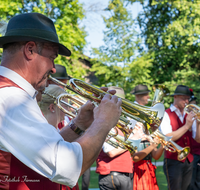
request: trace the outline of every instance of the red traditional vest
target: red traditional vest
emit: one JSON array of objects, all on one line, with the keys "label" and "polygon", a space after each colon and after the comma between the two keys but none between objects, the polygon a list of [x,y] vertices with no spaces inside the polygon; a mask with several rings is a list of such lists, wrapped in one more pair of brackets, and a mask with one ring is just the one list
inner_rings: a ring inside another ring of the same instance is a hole
[{"label": "red traditional vest", "polygon": [[[170,120],[172,128],[172,131],[175,131],[184,125],[185,125],[187,113],[184,118],[184,122],[182,123],[179,118],[175,112],[171,112],[170,108],[165,111],[168,113]],[[189,146],[191,149],[192,132],[188,131],[185,134],[176,141],[175,142],[180,146],[184,148],[184,147]],[[174,159],[172,160],[177,160],[177,156],[178,154],[176,152],[174,153],[167,151],[165,151],[165,158]],[[189,155],[187,157],[190,163],[191,162],[193,161],[193,156],[190,152]],[[185,159],[180,162],[185,162],[186,159]]]},{"label": "red traditional vest", "polygon": [[[127,151],[113,158],[111,158],[105,153],[104,153],[102,149],[96,161],[97,165],[96,169],[96,173],[98,173],[102,175],[106,175],[110,174],[111,171],[121,172],[128,173],[132,173],[133,171],[133,164],[131,156],[129,152]],[[122,135],[122,133],[119,129],[119,134]]]},{"label": "red traditional vest", "polygon": [[[10,153],[0,150],[0,189],[3,190],[59,190],[61,189],[61,185],[53,182],[51,181],[47,178],[42,176],[31,169],[25,165]],[[0,88],[7,87],[20,87],[10,80],[2,76],[0,76]]]}]

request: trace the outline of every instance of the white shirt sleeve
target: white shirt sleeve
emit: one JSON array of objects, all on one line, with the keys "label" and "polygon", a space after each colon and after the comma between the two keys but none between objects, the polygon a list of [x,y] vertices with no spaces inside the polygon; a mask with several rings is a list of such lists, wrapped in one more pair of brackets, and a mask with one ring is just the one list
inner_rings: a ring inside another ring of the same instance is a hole
[{"label": "white shirt sleeve", "polygon": [[38,173],[57,183],[60,183],[72,187],[76,185],[81,171],[83,158],[81,145],[76,142],[70,143],[65,141],[55,128],[48,123],[42,114],[36,101],[23,90],[15,87],[10,87],[8,88],[0,88],[0,95],[0,149],[10,152],[22,162],[29,167]]},{"label": "white shirt sleeve", "polygon": [[164,114],[164,116],[162,120],[161,124],[159,128],[160,131],[165,135],[172,132],[172,127],[170,121],[169,115],[168,115],[166,111]]},{"label": "white shirt sleeve", "polygon": [[196,134],[196,129],[197,125],[196,124],[196,120],[195,120],[192,125],[192,136],[195,140]]}]

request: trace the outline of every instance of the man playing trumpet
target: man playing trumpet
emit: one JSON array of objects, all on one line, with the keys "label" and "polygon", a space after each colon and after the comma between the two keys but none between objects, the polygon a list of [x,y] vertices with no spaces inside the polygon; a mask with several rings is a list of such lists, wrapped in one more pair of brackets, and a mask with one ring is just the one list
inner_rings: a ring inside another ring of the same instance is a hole
[{"label": "man playing trumpet", "polygon": [[[183,85],[178,85],[173,95],[174,99],[173,103],[165,112],[160,128],[161,132],[167,136],[172,136],[171,140],[175,142],[182,147],[191,147],[191,143],[192,135],[191,128],[193,124],[195,113],[190,113],[187,115],[184,111],[185,105],[189,103],[189,99],[191,94],[189,88]],[[171,152],[165,150],[165,156],[163,169],[167,179],[168,185],[168,189],[173,190],[187,190],[188,187],[191,181],[192,173],[193,160],[193,156],[190,152],[186,158],[180,161],[177,158],[177,152]]]}]

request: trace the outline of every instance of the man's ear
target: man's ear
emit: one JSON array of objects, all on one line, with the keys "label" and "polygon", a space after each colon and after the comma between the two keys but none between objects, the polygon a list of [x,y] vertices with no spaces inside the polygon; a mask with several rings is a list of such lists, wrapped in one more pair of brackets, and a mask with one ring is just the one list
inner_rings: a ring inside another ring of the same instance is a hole
[{"label": "man's ear", "polygon": [[55,111],[55,104],[51,103],[53,104],[50,104],[48,110],[49,108],[50,112],[54,113]]},{"label": "man's ear", "polygon": [[37,51],[37,47],[35,43],[36,42],[30,41],[26,43],[24,47],[24,53],[27,59],[29,59],[29,60],[33,58],[33,57]]}]

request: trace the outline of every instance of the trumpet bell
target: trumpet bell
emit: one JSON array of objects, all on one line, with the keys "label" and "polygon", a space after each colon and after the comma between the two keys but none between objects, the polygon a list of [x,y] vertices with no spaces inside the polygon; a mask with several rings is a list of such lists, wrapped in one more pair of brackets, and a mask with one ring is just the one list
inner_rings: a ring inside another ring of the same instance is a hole
[{"label": "trumpet bell", "polygon": [[158,103],[162,102],[163,98],[164,97],[170,94],[170,91],[169,90],[165,85],[161,84],[157,84],[153,86],[154,92],[155,90],[154,95],[154,97],[152,102],[152,106],[156,104],[157,103]]},{"label": "trumpet bell", "polygon": [[175,142],[171,140],[169,141],[170,143],[175,149],[178,154],[177,159],[180,161],[184,160],[188,155],[190,152],[190,147],[185,147],[183,148],[175,143]]},{"label": "trumpet bell", "polygon": [[173,137],[166,136],[163,134],[157,129],[154,133],[151,134],[151,137],[155,138],[155,137],[159,138],[159,139],[161,143],[164,147],[164,149],[170,152],[175,152],[173,153],[177,152],[177,158],[179,161],[183,160],[187,157],[190,152],[190,147],[185,147],[183,148],[173,141],[170,139]]}]

